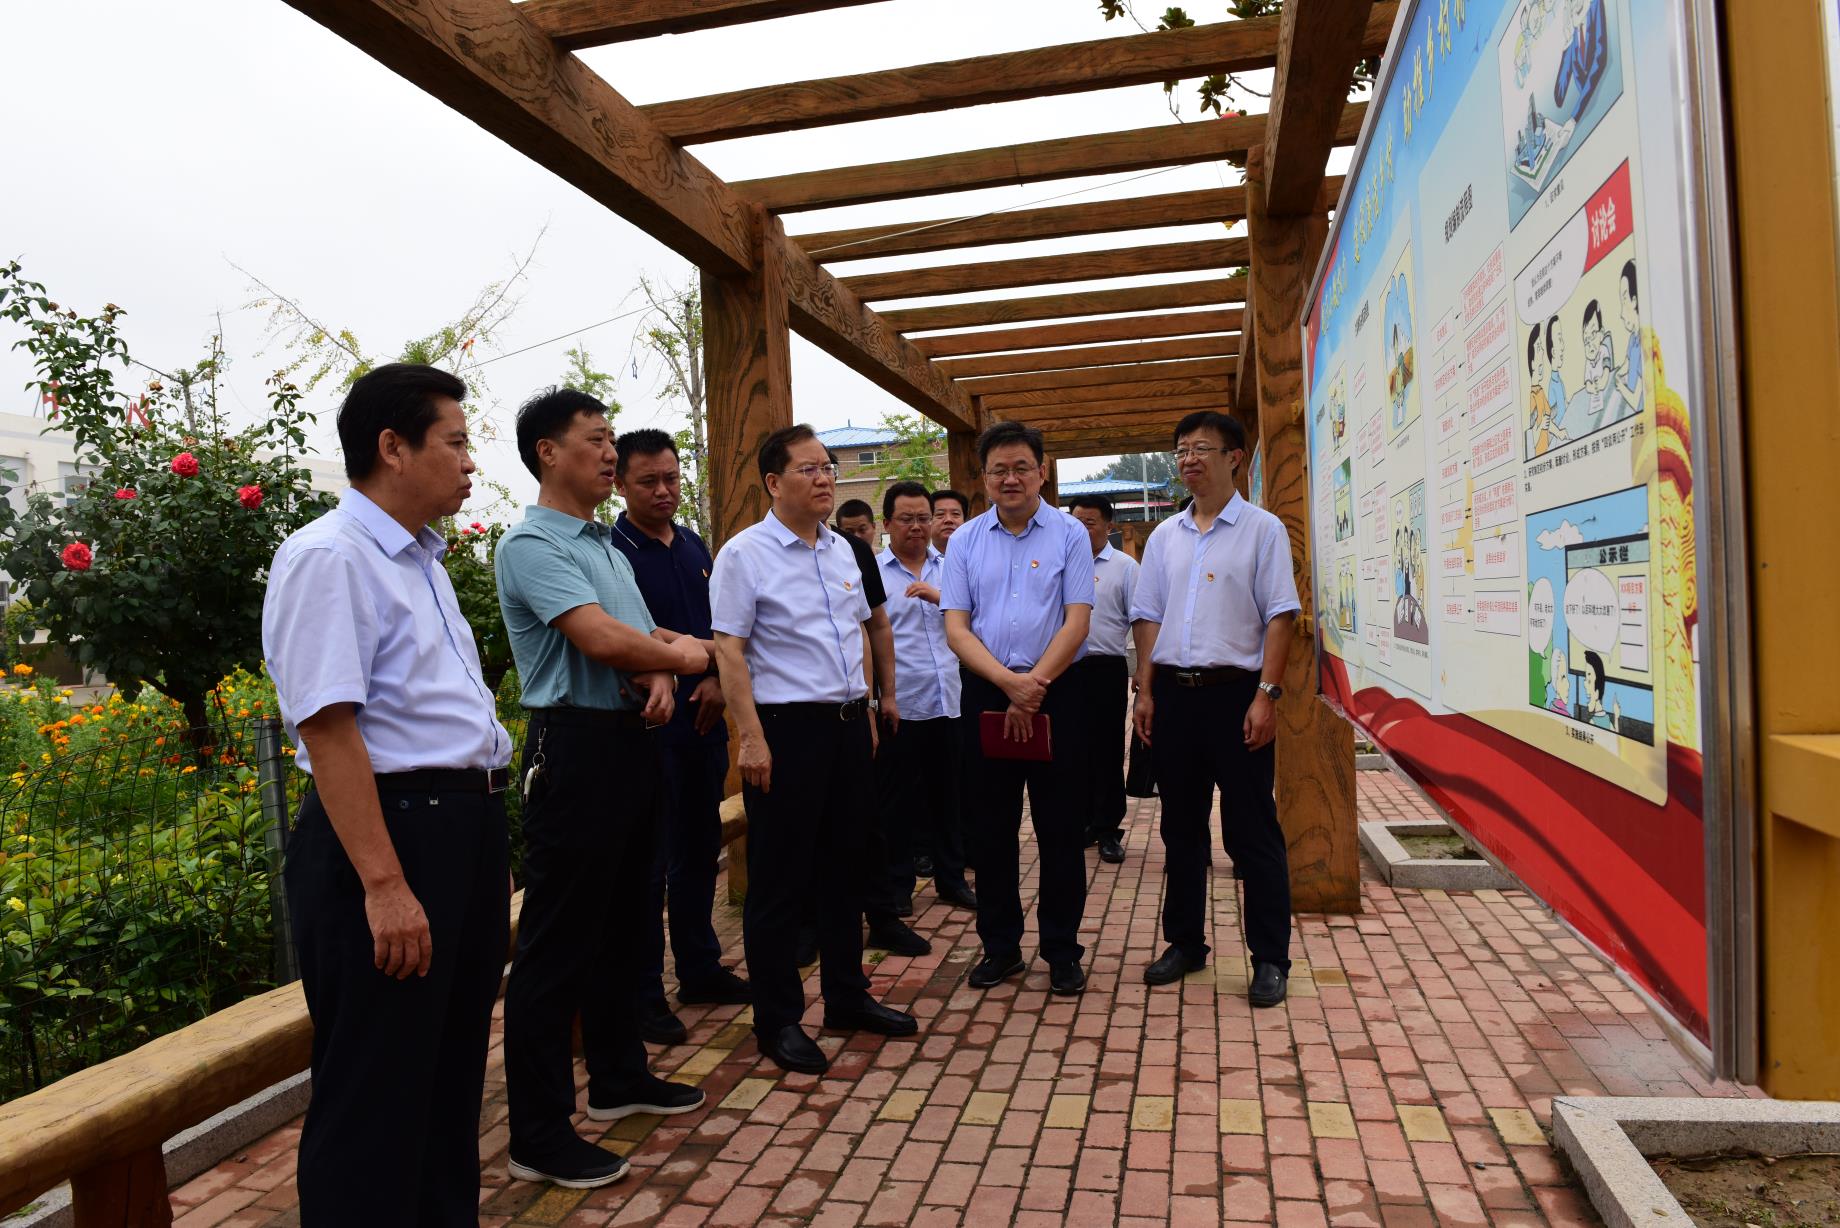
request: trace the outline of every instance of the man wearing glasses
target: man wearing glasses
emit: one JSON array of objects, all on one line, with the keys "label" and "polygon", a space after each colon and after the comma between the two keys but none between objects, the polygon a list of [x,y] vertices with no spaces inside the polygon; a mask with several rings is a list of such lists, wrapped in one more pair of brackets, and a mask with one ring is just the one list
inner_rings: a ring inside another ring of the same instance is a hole
[{"label": "man wearing glasses", "polygon": [[[883,521],[891,543],[876,559],[888,596],[887,611],[892,624],[901,722],[883,741],[877,757],[877,802],[888,846],[888,897],[893,904],[910,904],[916,881],[916,864],[924,849],[940,900],[974,910],[978,901],[967,884],[958,811],[958,724],[961,688],[958,661],[947,644],[943,614],[939,606],[944,557],[929,544],[933,517],[925,488],[915,481],[891,484],[883,496]],[[870,943],[879,946],[876,911],[871,909]]]},{"label": "man wearing glasses", "polygon": [[1220,786],[1222,845],[1245,883],[1245,927],[1254,967],[1248,997],[1256,1008],[1283,1002],[1289,968],[1290,896],[1286,845],[1273,798],[1275,709],[1299,604],[1288,537],[1278,518],[1245,502],[1235,491],[1234,474],[1244,458],[1245,436],[1240,422],[1216,411],[1198,411],[1182,419],[1175,432],[1175,465],[1194,501],[1183,513],[1159,524],[1146,542],[1131,612],[1138,663],[1133,719],[1140,738],[1153,745],[1167,865],[1162,923],[1168,947],[1144,972],[1149,984],[1168,984],[1205,965],[1210,950],[1207,940],[1209,814],[1214,786]]},{"label": "man wearing glasses", "polygon": [[[1015,422],[998,422],[980,435],[977,448],[991,507],[958,530],[946,558],[942,602],[949,644],[960,661],[964,717],[964,786],[971,801],[971,859],[979,890],[978,930],[985,954],[969,976],[972,988],[988,988],[1025,970],[1021,949],[1024,921],[1019,892],[1019,834],[1023,787],[1028,786],[1040,861],[1039,928],[1053,993],[1076,996],[1086,985],[1077,933],[1085,899],[1084,816],[1073,789],[1082,749],[1074,701],[1055,681],[1083,652],[1095,593],[1090,542],[1083,526],[1041,498],[1045,464],[1041,432]],[[1036,735],[1050,738],[1049,759],[1030,759],[1016,755]],[[984,714],[1002,714],[1001,731],[987,755],[982,731]]]},{"label": "man wearing glasses", "polygon": [[799,1025],[805,1003],[796,957],[797,929],[809,900],[816,913],[825,1027],[909,1036],[918,1030],[914,1017],[871,1000],[862,966],[864,885],[871,872],[865,854],[865,829],[855,808],[872,795],[872,735],[866,652],[869,609],[853,554],[824,522],[834,505],[837,468],[810,427],[802,424],[775,431],[761,445],[757,466],[774,507],[762,521],[735,535],[718,553],[711,581],[712,621],[721,687],[739,735],[738,760],[749,823],[748,862],[750,885],[743,916],[744,948],[754,1001],[754,1028],[762,1053],[786,1070],[823,1074],[829,1059]]}]

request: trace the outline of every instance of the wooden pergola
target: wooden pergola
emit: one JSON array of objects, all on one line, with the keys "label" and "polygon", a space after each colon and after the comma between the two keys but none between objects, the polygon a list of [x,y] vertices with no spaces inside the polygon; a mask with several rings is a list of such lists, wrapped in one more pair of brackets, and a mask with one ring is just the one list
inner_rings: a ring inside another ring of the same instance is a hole
[{"label": "wooden pergola", "polygon": [[[1346,723],[1315,700],[1299,320],[1341,181],[1323,174],[1331,147],[1357,140],[1366,107],[1345,101],[1355,64],[1384,52],[1398,7],[1390,0],[1287,0],[1283,14],[634,106],[573,53],[584,48],[877,1],[873,0],[291,0],[287,1],[693,262],[702,272],[712,500],[719,540],[765,514],[753,456],[766,434],[793,421],[788,340],[794,331],[945,429],[953,485],[981,499],[974,442],[981,428],[1003,418],[1039,425],[1055,458],[1164,449],[1180,416],[1200,407],[1232,411],[1262,447],[1266,504],[1289,528],[1306,633],[1296,638],[1280,709],[1278,788],[1299,912],[1359,909],[1352,742]],[[763,134],[1219,73],[1276,69],[1269,113],[1056,139],[728,183],[684,147]],[[907,223],[788,236],[781,216],[813,209],[1228,159],[1245,159],[1243,186],[1025,209],[964,220],[916,218]],[[828,262],[1243,219],[1248,236],[835,276]],[[1168,273],[1202,274],[1178,283],[1003,298],[1031,286]],[[984,291],[991,299],[878,312],[875,301]],[[914,336],[1029,321],[1028,327]]]}]

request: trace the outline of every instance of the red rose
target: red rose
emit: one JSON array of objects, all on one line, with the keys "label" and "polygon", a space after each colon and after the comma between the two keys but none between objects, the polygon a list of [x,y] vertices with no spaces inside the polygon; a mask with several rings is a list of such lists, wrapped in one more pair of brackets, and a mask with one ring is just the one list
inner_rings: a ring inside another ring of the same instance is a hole
[{"label": "red rose", "polygon": [[485,531],[483,525],[479,522],[471,522],[470,527],[473,532],[478,533],[482,533]]},{"label": "red rose", "polygon": [[137,491],[131,488],[118,488],[114,493],[114,498],[118,500],[130,500],[137,497]]},{"label": "red rose", "polygon": [[189,452],[182,452],[173,458],[171,462],[171,471],[175,474],[182,477],[189,477],[196,476],[199,472],[199,464],[196,457]]},{"label": "red rose", "polygon": [[79,541],[69,543],[62,551],[60,557],[67,569],[75,571],[85,571],[91,568],[93,560],[92,550],[85,543]]},{"label": "red rose", "polygon": [[242,507],[249,510],[257,510],[261,505],[264,498],[264,493],[259,485],[252,484],[239,487],[237,491],[237,497]]}]

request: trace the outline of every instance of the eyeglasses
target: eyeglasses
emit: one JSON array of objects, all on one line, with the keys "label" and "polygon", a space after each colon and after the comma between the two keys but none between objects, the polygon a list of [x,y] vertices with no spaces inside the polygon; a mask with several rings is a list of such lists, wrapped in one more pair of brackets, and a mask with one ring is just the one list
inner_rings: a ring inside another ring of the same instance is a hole
[{"label": "eyeglasses", "polygon": [[1179,463],[1191,457],[1199,461],[1205,462],[1207,458],[1224,450],[1209,445],[1199,444],[1186,447],[1178,447],[1172,453],[1174,460]]},{"label": "eyeglasses", "polygon": [[1031,464],[1020,464],[1013,467],[996,467],[986,470],[987,475],[1001,482],[1008,480],[1012,476],[1020,480],[1024,480],[1039,471],[1041,467]]},{"label": "eyeglasses", "polygon": [[838,476],[840,468],[836,463],[821,464],[809,464],[786,470],[787,474],[796,474],[806,480],[815,482],[821,474],[834,479]]},{"label": "eyeglasses", "polygon": [[929,514],[920,514],[918,515],[901,515],[893,518],[893,523],[905,527],[911,527],[931,524],[933,517]]}]

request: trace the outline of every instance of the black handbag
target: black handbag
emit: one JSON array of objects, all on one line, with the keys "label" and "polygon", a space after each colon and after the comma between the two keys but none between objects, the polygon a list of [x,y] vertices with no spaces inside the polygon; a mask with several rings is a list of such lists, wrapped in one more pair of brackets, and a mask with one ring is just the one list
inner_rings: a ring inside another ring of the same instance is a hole
[{"label": "black handbag", "polygon": [[1151,749],[1134,730],[1130,741],[1128,765],[1125,784],[1125,794],[1135,798],[1148,798],[1156,795],[1155,775]]}]

